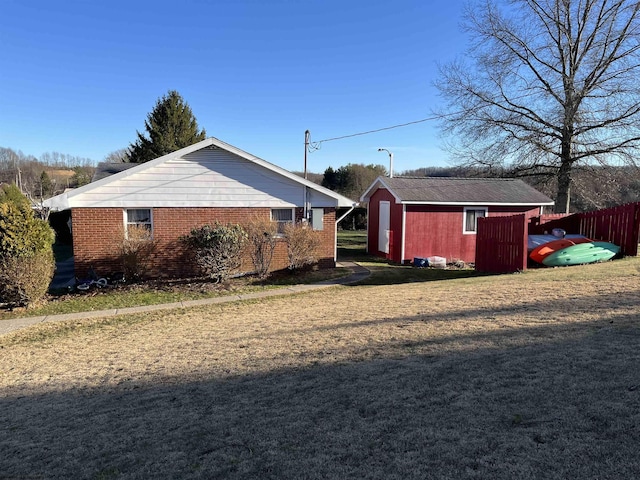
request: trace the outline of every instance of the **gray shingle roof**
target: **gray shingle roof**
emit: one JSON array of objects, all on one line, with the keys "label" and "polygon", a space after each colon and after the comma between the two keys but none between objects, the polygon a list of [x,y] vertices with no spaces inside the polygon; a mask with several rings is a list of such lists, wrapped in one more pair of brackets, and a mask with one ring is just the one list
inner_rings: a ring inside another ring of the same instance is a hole
[{"label": "gray shingle roof", "polygon": [[116,163],[102,162],[97,165],[96,170],[92,179],[92,183],[112,175],[136,166],[141,165],[138,163]]},{"label": "gray shingle roof", "polygon": [[553,204],[552,200],[521,180],[517,179],[434,177],[425,177],[421,178],[405,177],[379,178],[402,203],[436,203],[440,204],[455,203],[494,204],[532,204],[536,205]]}]

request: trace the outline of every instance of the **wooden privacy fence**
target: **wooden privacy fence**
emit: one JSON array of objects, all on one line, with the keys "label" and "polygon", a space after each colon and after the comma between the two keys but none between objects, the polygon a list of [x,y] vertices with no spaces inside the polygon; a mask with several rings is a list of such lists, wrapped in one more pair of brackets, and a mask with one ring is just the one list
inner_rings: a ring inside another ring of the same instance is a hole
[{"label": "wooden privacy fence", "polygon": [[637,256],[640,231],[640,201],[616,207],[588,212],[577,213],[543,223],[540,221],[540,217],[533,218],[529,226],[529,234],[536,234],[551,233],[554,228],[560,228],[569,233],[583,235],[593,240],[605,241],[613,243],[621,247],[621,254],[628,256]]},{"label": "wooden privacy fence", "polygon": [[527,263],[527,223],[525,215],[514,215],[516,216],[478,218],[476,241],[476,249],[475,268],[479,271],[493,273],[502,273],[525,270]]},{"label": "wooden privacy fence", "polygon": [[569,215],[548,215],[530,218],[528,224],[525,215],[479,218],[476,239],[476,270],[491,273],[503,273],[526,270],[528,255],[527,247],[529,234],[551,234],[554,228],[560,228],[571,234],[580,234],[594,240],[611,242],[621,247],[621,253],[626,256],[637,256],[640,237],[640,201],[612,208]]}]

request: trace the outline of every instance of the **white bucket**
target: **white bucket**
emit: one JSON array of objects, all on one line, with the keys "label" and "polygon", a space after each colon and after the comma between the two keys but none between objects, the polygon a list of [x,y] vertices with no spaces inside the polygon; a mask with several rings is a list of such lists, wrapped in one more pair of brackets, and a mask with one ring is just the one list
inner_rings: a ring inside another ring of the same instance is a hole
[{"label": "white bucket", "polygon": [[446,259],[445,257],[435,256],[431,256],[433,257],[428,257],[429,266],[431,267],[444,269],[445,267],[446,269]]}]

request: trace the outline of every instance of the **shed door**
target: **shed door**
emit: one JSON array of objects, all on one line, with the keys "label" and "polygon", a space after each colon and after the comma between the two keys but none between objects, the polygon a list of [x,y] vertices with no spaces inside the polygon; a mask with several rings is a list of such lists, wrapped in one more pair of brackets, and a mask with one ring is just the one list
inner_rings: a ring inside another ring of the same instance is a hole
[{"label": "shed door", "polygon": [[390,217],[390,202],[386,201],[381,201],[379,205],[379,221],[378,244],[378,250],[387,254],[389,253],[389,239]]}]

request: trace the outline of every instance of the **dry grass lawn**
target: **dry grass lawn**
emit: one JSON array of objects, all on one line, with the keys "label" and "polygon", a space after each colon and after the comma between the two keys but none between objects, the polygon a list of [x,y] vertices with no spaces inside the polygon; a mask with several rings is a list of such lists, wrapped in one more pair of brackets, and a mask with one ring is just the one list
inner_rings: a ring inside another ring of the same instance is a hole
[{"label": "dry grass lawn", "polygon": [[44,324],[0,337],[0,478],[32,478],[143,479],[152,478],[305,479],[640,479],[640,259],[633,258],[597,265],[530,271],[525,274],[381,286],[343,286],[289,297],[62,324]]}]

